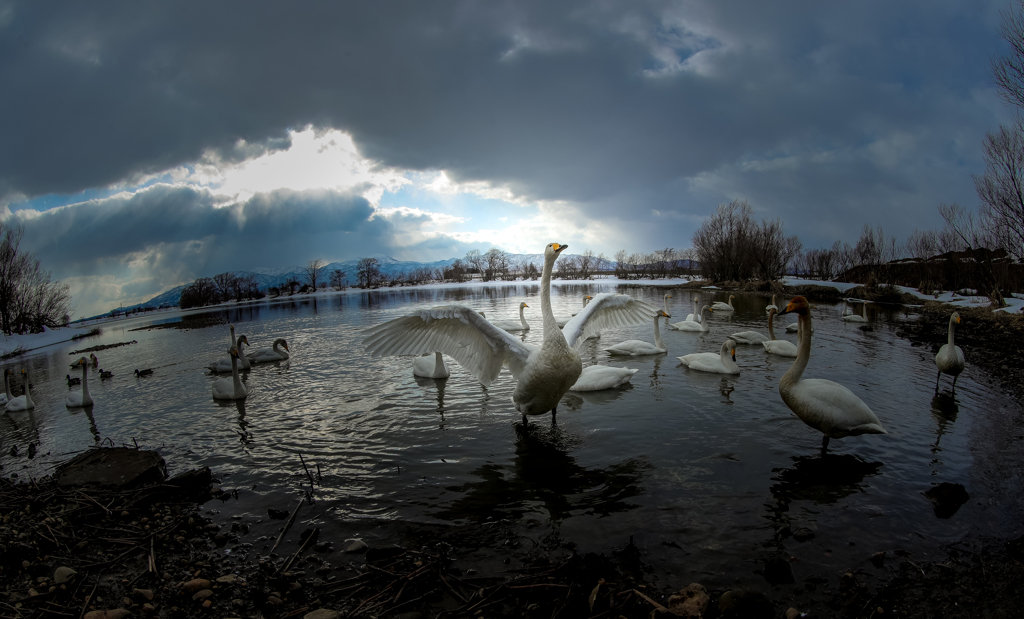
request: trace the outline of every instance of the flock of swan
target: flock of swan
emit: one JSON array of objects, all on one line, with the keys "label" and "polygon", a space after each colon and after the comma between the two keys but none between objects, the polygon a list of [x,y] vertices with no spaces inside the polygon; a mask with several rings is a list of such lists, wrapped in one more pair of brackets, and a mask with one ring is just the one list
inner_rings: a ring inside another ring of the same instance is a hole
[{"label": "flock of swan", "polygon": [[[585,297],[583,309],[560,325],[551,308],[550,285],[554,262],[567,245],[552,243],[545,247],[540,291],[543,337],[541,345],[523,342],[509,332],[530,330],[523,311],[530,306],[521,302],[519,320],[493,323],[467,305],[451,304],[418,311],[366,329],[364,344],[373,357],[414,355],[413,375],[442,380],[450,375],[442,354],[449,355],[487,387],[506,366],[516,382],[511,401],[523,418],[550,413],[554,416],[565,392],[604,389],[625,384],[637,370],[593,365],[584,369],[579,352],[582,343],[603,329],[636,325],[653,320],[654,342],[628,340],[603,349],[613,355],[652,355],[668,352],[659,329],[659,318],[670,317],[666,293],[664,310],[622,294],[606,293]],[[781,312],[773,299],[767,307],[768,337],[754,331],[734,332],[722,345],[718,353],[695,353],[677,357],[682,365],[696,371],[730,374],[741,373],[734,358],[738,344],[762,345],[767,353],[795,359],[779,382],[779,393],[784,403],[807,425],[823,434],[822,451],[826,450],[830,439],[865,434],[887,434],[876,414],[857,396],[842,384],[826,379],[803,379],[809,361],[813,329],[810,304],[805,297],[793,297]],[[948,342],[935,357],[940,379],[943,372],[956,378],[965,366],[962,350],[954,344],[954,324],[960,324],[958,313],[950,319]],[[668,326],[679,331],[709,332],[707,312],[734,312],[731,295],[728,301],[696,309],[683,321]],[[776,316],[795,313],[798,344],[776,339],[773,324]]]}]

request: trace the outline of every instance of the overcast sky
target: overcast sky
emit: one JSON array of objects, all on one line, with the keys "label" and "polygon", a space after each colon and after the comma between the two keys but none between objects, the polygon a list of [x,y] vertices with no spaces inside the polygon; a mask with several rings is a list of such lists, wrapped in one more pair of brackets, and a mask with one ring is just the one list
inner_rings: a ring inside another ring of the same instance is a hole
[{"label": "overcast sky", "polygon": [[1016,3],[967,0],[820,2],[707,1],[685,2],[422,2],[0,2],[0,218],[26,228],[25,244],[55,276],[71,283],[79,316],[142,301],[175,285],[228,270],[297,265],[315,257],[334,262],[382,252],[403,260],[438,260],[496,246],[512,252],[535,253],[552,240],[601,253],[688,247],[694,230],[719,203],[747,199],[758,217],[777,218],[809,248],[855,240],[866,223],[902,238],[915,229],[939,228],[939,203],[977,204],[971,175],[984,171],[979,149],[985,134],[1013,117],[994,91],[988,66],[1006,45],[999,37],[1000,13]]}]

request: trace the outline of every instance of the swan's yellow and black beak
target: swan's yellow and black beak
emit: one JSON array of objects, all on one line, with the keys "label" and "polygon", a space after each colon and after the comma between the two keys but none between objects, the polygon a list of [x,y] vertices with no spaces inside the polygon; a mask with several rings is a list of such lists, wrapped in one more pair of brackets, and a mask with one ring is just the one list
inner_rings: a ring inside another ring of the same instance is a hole
[{"label": "swan's yellow and black beak", "polygon": [[553,243],[552,245],[553,249],[556,253],[560,252],[563,250],[568,248],[568,245],[565,245],[557,243]]},{"label": "swan's yellow and black beak", "polygon": [[732,360],[735,362],[736,360],[735,348],[732,348],[731,351]]}]

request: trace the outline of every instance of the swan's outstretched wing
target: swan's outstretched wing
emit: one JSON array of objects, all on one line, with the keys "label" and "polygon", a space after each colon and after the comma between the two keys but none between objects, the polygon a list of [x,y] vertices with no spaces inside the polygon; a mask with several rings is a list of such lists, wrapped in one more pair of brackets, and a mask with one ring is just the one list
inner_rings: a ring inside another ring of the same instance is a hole
[{"label": "swan's outstretched wing", "polygon": [[577,347],[588,338],[599,333],[603,329],[637,325],[650,322],[658,313],[659,309],[627,295],[611,293],[603,293],[595,296],[586,307],[568,322],[561,330],[570,347]]},{"label": "swan's outstretched wing", "polygon": [[495,326],[470,307],[461,305],[449,305],[435,307],[397,318],[365,330],[367,336],[364,340],[367,350],[374,356],[419,355],[438,351],[449,355],[487,386],[498,376],[503,365],[507,364],[514,377],[518,377],[535,346],[525,344],[505,331]]}]

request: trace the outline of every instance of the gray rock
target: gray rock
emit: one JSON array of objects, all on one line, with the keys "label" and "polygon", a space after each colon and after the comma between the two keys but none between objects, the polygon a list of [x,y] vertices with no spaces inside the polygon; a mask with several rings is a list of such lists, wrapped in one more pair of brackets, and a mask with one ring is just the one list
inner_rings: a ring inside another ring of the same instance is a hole
[{"label": "gray rock", "polygon": [[304,615],[303,619],[340,619],[340,613],[334,610],[323,608],[321,608],[308,613]]},{"label": "gray rock", "polygon": [[345,540],[342,545],[343,552],[348,553],[361,553],[367,551],[368,545],[361,540],[353,538]]},{"label": "gray rock", "polygon": [[60,466],[54,474],[54,478],[59,486],[95,486],[119,488],[128,488],[149,483],[163,482],[167,477],[166,467],[163,458],[155,451],[120,448],[96,448],[85,452]]},{"label": "gray rock", "polygon": [[72,568],[61,566],[56,569],[54,573],[54,582],[57,584],[65,583],[73,579],[77,572]]}]

